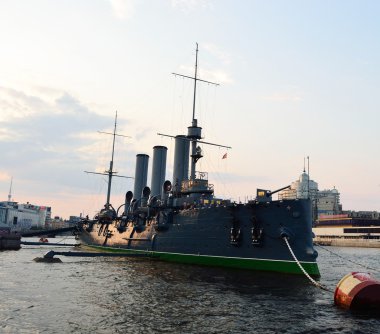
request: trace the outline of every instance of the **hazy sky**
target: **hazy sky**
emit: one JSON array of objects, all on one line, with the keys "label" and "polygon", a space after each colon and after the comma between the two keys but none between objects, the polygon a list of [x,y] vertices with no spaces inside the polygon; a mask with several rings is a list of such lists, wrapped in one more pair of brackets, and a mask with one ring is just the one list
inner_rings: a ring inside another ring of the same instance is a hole
[{"label": "hazy sky", "polygon": [[[221,159],[226,150],[210,146],[203,146],[206,157],[199,162],[198,170],[208,171],[210,182],[215,185],[217,195],[238,200],[253,196],[257,188],[278,189],[297,179],[302,172],[304,157],[310,156],[310,174],[321,190],[335,187],[340,191],[343,209],[362,210],[380,210],[380,158],[378,146],[380,141],[379,89],[380,85],[380,1],[334,1],[206,0],[90,0],[86,1],[2,0],[0,4],[0,145],[1,153],[0,174],[1,200],[6,200],[13,176],[12,198],[16,201],[52,206],[53,215],[66,217],[82,213],[92,215],[105,203],[106,179],[101,176],[86,174],[84,170],[102,172],[108,168],[111,154],[111,137],[96,131],[112,131],[116,109],[119,117],[118,132],[132,139],[119,138],[116,143],[115,168],[120,175],[133,176],[136,153],[152,154],[153,145],[165,145],[169,148],[167,178],[171,179],[174,143],[171,139],[158,137],[157,133],[184,134],[192,119],[192,81],[171,75],[174,71],[193,76],[195,57],[195,43],[199,42],[199,61],[200,77],[221,85],[199,84],[196,113],[206,141],[232,146],[227,159]],[[116,208],[123,203],[124,192],[133,189],[133,180],[115,179],[111,201]]]}]

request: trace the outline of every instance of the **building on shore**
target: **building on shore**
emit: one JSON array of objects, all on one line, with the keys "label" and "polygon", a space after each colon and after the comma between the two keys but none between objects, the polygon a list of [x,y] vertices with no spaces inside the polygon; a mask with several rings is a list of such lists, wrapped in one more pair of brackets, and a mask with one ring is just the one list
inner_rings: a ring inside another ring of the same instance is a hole
[{"label": "building on shore", "polygon": [[318,183],[310,179],[308,174],[304,170],[299,179],[291,183],[290,188],[280,191],[278,196],[279,200],[290,199],[303,199],[310,198],[312,205],[313,221],[317,220],[320,216],[333,215],[339,214],[342,209],[340,202],[340,195],[338,191],[335,187],[331,190],[325,190],[319,191],[318,187]]},{"label": "building on shore", "polygon": [[313,231],[315,235],[314,242],[325,245],[368,247],[380,247],[380,213],[376,211],[359,211],[343,210],[340,200],[340,194],[337,189],[325,190],[319,191],[317,182],[309,179],[309,175],[304,170],[299,179],[291,183],[291,187],[278,193],[280,199],[310,198],[312,206],[313,222]]},{"label": "building on shore", "polygon": [[10,201],[2,201],[0,204],[0,224],[9,226],[13,231],[18,231],[27,230],[33,228],[45,228],[46,223],[51,219],[51,207],[34,205],[29,203],[23,204],[19,204],[18,202]]}]

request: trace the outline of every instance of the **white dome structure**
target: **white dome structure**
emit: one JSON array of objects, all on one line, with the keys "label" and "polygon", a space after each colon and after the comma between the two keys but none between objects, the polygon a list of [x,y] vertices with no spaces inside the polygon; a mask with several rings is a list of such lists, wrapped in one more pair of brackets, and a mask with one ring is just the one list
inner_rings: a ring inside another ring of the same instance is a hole
[{"label": "white dome structure", "polygon": [[304,170],[298,180],[291,183],[290,189],[282,190],[284,191],[279,192],[279,199],[297,199],[295,198],[303,199],[308,198],[312,199],[316,198],[316,195],[318,191],[318,183],[312,180],[309,180],[309,176]]},{"label": "white dome structure", "polygon": [[340,202],[340,193],[335,187],[331,190],[326,190],[318,191],[318,183],[310,179],[308,174],[304,170],[297,181],[292,182],[290,188],[284,190],[279,192],[278,196],[279,200],[294,199],[305,199],[309,198],[312,202],[313,208],[313,215],[314,219],[321,216],[332,215],[339,214],[342,209]]}]

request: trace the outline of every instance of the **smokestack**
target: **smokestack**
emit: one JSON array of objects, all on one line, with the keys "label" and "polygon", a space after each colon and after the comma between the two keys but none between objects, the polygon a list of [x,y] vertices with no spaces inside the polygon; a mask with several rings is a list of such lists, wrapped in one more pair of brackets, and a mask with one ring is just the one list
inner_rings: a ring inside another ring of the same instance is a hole
[{"label": "smokestack", "polygon": [[148,170],[149,156],[145,154],[137,154],[136,157],[135,179],[134,184],[134,198],[138,200],[142,197],[142,192],[143,188],[147,185],[147,178]]},{"label": "smokestack", "polygon": [[162,187],[164,183],[165,179],[166,169],[167,147],[163,146],[153,146],[153,154],[152,173],[151,188],[151,192],[152,196],[162,195]]},{"label": "smokestack", "polygon": [[131,204],[131,202],[133,198],[133,193],[130,191],[128,191],[125,196],[125,204],[124,215],[127,215]]},{"label": "smokestack", "polygon": [[179,135],[175,137],[175,152],[174,156],[173,177],[173,185],[175,191],[180,191],[182,181],[188,179],[189,163],[189,150],[190,142],[185,135]]}]

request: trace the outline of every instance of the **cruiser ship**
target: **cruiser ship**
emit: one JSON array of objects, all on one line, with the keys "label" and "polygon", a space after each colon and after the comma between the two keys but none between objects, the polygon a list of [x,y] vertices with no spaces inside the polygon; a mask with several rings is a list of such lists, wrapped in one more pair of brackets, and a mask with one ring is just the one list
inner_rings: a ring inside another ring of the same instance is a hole
[{"label": "cruiser ship", "polygon": [[[126,193],[125,202],[115,210],[110,201],[112,177],[116,176],[113,170],[114,142],[109,170],[104,173],[108,178],[107,199],[103,209],[92,219],[86,218],[81,223],[80,239],[87,245],[104,251],[145,254],[159,260],[183,263],[298,274],[302,274],[301,266],[310,275],[319,276],[317,261],[317,252],[313,249],[311,203],[309,199],[273,200],[272,195],[286,187],[273,191],[262,189],[256,189],[256,198],[244,204],[234,202],[216,197],[213,186],[209,182],[207,172],[197,170],[197,163],[204,155],[198,144],[224,146],[203,141],[202,130],[195,117],[195,104],[197,81],[204,81],[197,77],[198,49],[197,44],[194,77],[185,77],[194,80],[193,117],[186,134],[170,136],[175,138],[175,148],[172,180],[165,180],[167,150],[166,146],[154,146],[151,187],[146,186],[147,180],[149,156],[145,154],[137,154],[134,184],[134,190]],[[117,121],[116,113],[113,136],[115,141]]]}]

